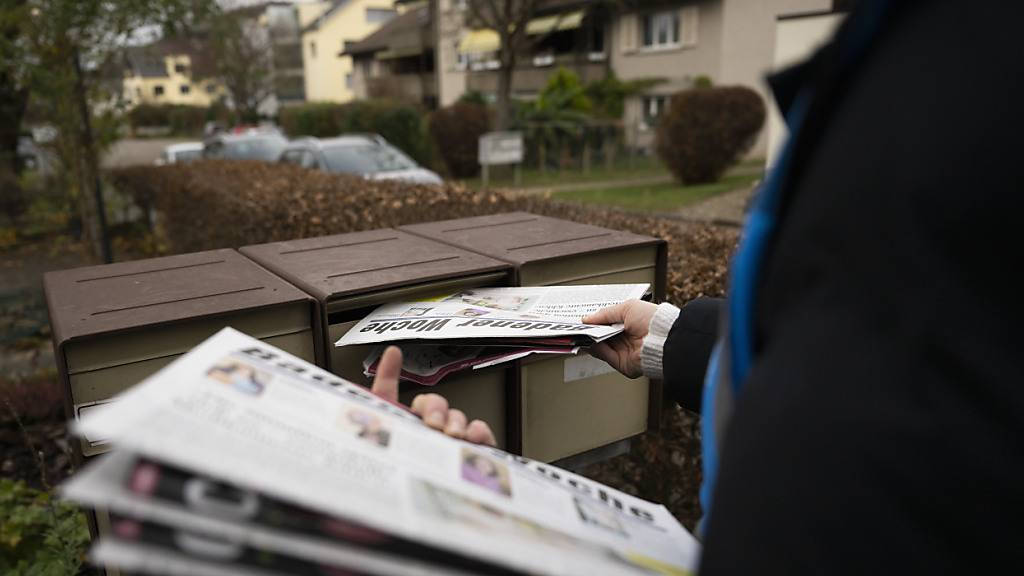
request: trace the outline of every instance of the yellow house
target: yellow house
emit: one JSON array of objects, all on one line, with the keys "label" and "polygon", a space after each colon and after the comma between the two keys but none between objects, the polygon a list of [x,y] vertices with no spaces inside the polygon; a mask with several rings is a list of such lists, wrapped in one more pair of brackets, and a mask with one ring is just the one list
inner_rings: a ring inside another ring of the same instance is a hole
[{"label": "yellow house", "polygon": [[302,29],[302,46],[306,101],[348,102],[355,97],[353,89],[353,65],[351,56],[341,56],[346,44],[358,41],[372,33],[398,13],[394,0],[338,0],[328,3],[300,4],[299,18]]},{"label": "yellow house", "polygon": [[223,86],[208,72],[210,64],[197,49],[186,41],[171,39],[145,46],[129,49],[122,85],[122,94],[125,102],[130,108],[140,104],[164,104],[202,106],[209,106],[224,95]]}]

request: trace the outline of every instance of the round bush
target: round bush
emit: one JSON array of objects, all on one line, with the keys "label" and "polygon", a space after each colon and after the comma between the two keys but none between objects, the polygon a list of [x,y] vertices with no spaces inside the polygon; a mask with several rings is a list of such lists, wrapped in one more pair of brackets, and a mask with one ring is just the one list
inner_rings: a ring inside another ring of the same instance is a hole
[{"label": "round bush", "polygon": [[656,149],[659,156],[679,181],[685,184],[714,182],[751,147],[764,123],[766,111],[762,98],[752,89],[740,86],[727,87],[697,88],[675,94],[659,123],[656,136]]},{"label": "round bush", "polygon": [[482,104],[460,101],[448,107],[436,110],[430,117],[429,128],[436,147],[450,175],[456,178],[471,178],[477,175],[480,169],[478,161],[478,139],[489,130],[490,122],[488,109]]}]

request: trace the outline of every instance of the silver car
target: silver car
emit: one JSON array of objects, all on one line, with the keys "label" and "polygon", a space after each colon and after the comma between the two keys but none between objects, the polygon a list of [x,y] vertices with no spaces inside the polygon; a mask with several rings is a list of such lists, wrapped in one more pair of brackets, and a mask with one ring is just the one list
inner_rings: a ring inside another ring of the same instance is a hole
[{"label": "silver car", "polygon": [[301,138],[290,142],[280,156],[280,162],[333,173],[355,174],[373,180],[398,180],[420,184],[442,184],[442,179],[435,172],[421,167],[405,154],[377,135],[366,135],[358,134],[325,139],[311,138]]},{"label": "silver car", "polygon": [[204,142],[202,156],[208,159],[254,160],[272,163],[276,161],[287,144],[287,140],[276,131],[262,131],[253,130],[238,134],[230,134],[224,133],[213,136]]}]

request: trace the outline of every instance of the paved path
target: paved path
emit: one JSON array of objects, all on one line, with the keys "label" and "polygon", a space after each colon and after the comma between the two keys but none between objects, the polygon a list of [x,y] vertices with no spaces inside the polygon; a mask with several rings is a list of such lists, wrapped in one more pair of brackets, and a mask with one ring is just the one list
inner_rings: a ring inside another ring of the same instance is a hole
[{"label": "paved path", "polygon": [[739,189],[717,195],[700,202],[686,206],[674,212],[666,215],[688,221],[741,226],[743,222],[747,205],[759,181]]},{"label": "paved path", "polygon": [[102,163],[105,168],[121,167],[142,164],[151,164],[157,159],[164,148],[172,144],[190,141],[195,141],[195,139],[169,138],[153,138],[149,139],[124,139],[116,141],[104,157]]}]

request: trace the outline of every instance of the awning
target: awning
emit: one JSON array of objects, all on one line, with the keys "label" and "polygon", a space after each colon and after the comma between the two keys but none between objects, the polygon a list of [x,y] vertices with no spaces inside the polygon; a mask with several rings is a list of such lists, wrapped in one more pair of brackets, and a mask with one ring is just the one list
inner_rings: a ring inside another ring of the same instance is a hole
[{"label": "awning", "polygon": [[460,41],[458,47],[458,52],[466,54],[474,54],[494,52],[498,51],[500,47],[500,38],[496,31],[488,29],[477,30],[469,31]]},{"label": "awning", "polygon": [[527,24],[527,35],[534,35],[546,34],[555,31],[569,30],[579,28],[582,24],[584,14],[583,10],[574,12],[552,15],[534,19]]}]

